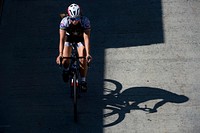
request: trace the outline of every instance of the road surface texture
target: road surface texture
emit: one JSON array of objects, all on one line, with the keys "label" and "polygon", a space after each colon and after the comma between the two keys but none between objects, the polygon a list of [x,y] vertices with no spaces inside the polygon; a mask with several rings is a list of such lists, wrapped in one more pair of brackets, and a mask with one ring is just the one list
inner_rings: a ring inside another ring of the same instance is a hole
[{"label": "road surface texture", "polygon": [[60,19],[58,14],[65,12],[67,6],[74,1],[54,0],[6,0],[3,5],[3,9],[0,26],[0,55],[1,59],[0,68],[0,133],[150,133],[200,133],[200,127],[200,59],[200,0],[106,0],[95,1],[93,0],[77,0],[76,3],[80,4],[84,14],[89,17],[92,25],[91,46],[93,61],[88,73],[88,92],[81,97],[78,102],[79,119],[77,124],[73,122],[73,108],[72,101],[69,97],[69,90],[61,77],[61,71],[55,62],[58,52],[58,48],[59,36],[58,32]]}]

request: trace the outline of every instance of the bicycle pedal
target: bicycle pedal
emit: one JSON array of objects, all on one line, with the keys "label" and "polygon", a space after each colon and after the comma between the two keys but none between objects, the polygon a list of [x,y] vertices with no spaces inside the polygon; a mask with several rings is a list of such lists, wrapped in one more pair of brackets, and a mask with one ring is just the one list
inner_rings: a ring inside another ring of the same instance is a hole
[{"label": "bicycle pedal", "polygon": [[87,87],[83,87],[83,85],[80,90],[82,91],[80,92],[85,92],[83,93],[87,92]]}]

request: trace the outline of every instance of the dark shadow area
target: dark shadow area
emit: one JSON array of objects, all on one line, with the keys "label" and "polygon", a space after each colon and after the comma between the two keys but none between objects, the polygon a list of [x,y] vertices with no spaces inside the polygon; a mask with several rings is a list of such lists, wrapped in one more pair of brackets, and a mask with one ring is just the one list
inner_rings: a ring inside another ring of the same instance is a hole
[{"label": "dark shadow area", "polygon": [[89,14],[92,21],[95,43],[96,44],[97,42],[100,47],[109,48],[131,47],[138,46],[148,45],[162,43],[164,42],[163,24],[162,15],[162,7],[161,0],[126,0],[94,1],[90,0],[90,3],[84,5],[84,10],[86,9],[87,13],[92,12],[92,14]]},{"label": "dark shadow area", "polygon": [[[162,18],[162,11],[161,0],[102,0],[98,1],[90,0],[58,0],[9,0],[4,2],[4,9],[2,23],[0,27],[1,32],[0,39],[1,44],[0,53],[3,62],[0,67],[1,77],[1,97],[3,112],[4,118],[3,123],[10,127],[2,129],[6,133],[20,132],[21,133],[35,132],[40,133],[67,133],[74,132],[89,133],[87,132],[103,133],[103,111],[106,105],[116,105],[116,101],[110,103],[108,99],[114,95],[103,95],[104,73],[104,59],[105,55],[104,50],[107,48],[115,48],[141,46],[155,44],[164,42]],[[91,52],[93,59],[88,75],[88,81],[89,89],[88,93],[81,98],[79,102],[79,123],[73,123],[73,117],[72,102],[65,84],[62,82],[61,73],[55,63],[55,59],[58,54],[58,42],[59,38],[58,33],[60,19],[59,14],[64,12],[67,6],[72,2],[79,3],[83,10],[83,14],[87,16],[91,21],[92,28],[91,43]],[[121,102],[126,102],[126,96],[122,97],[125,92],[119,98]],[[125,113],[133,108],[131,104],[124,109]],[[143,93],[148,91],[151,88],[144,88]],[[141,102],[142,98],[133,98]],[[120,112],[121,117],[124,113]]]},{"label": "dark shadow area", "polygon": [[4,0],[0,0],[0,25],[1,23],[1,19],[3,10],[3,6]]},{"label": "dark shadow area", "polygon": [[[0,54],[2,58],[2,62],[0,66],[1,79],[0,84],[0,104],[1,102],[0,111],[1,109],[0,118],[0,122],[3,125],[9,125],[9,127],[1,127],[0,131],[4,133],[12,133],[16,132],[25,133],[29,132],[42,133],[64,133],[77,132],[86,133],[90,132],[103,133],[103,124],[102,103],[103,81],[103,70],[101,66],[97,69],[102,69],[98,74],[99,77],[96,88],[90,83],[94,89],[92,89],[78,101],[78,107],[79,119],[78,123],[74,123],[73,116],[73,103],[70,97],[68,89],[65,83],[63,83],[61,76],[61,72],[55,62],[55,59],[58,54],[59,27],[60,19],[61,21],[59,14],[65,11],[70,2],[53,0],[52,1],[26,0],[13,0],[5,2],[5,8],[3,16],[4,18],[1,26],[0,41],[1,43]],[[90,75],[91,73],[93,77],[97,75],[97,73],[93,73],[91,69]],[[101,53],[100,57],[103,61],[103,56]],[[87,4],[84,1],[83,4]],[[93,79],[92,82],[96,82]]]},{"label": "dark shadow area", "polygon": [[[104,110],[109,112],[104,113],[104,118],[111,117],[115,115],[117,116],[116,120],[110,123],[106,123],[103,127],[113,126],[120,123],[121,122],[125,119],[126,113],[130,113],[130,111],[135,110],[139,110],[143,111],[147,113],[154,113],[158,112],[160,107],[164,106],[166,103],[170,103],[179,104],[186,102],[190,99],[189,98],[183,95],[179,95],[175,93],[159,88],[145,87],[136,87],[128,88],[123,91],[121,91],[123,87],[122,87],[121,83],[118,82],[114,80],[109,79],[105,79],[105,82],[108,82],[113,84],[117,87],[113,89],[105,88],[106,95],[105,93],[103,100],[104,102]],[[147,107],[147,105],[143,106],[145,107],[141,107],[138,105],[152,100],[156,100],[155,106],[151,107]]]}]

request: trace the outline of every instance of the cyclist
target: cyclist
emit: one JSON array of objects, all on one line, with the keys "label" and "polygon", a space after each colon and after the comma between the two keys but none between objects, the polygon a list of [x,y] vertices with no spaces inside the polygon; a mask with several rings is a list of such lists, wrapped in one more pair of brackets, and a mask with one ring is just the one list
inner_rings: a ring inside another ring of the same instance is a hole
[{"label": "cyclist", "polygon": [[59,54],[56,60],[56,61],[58,64],[62,63],[64,67],[63,74],[63,78],[64,82],[67,82],[69,77],[69,69],[68,69],[70,61],[69,59],[63,58],[63,60],[64,61],[60,62],[60,58],[63,57],[70,57],[71,55],[72,50],[71,46],[73,42],[76,42],[78,44],[77,46],[79,57],[86,57],[86,59],[82,58],[80,60],[80,69],[81,81],[82,89],[87,90],[86,76],[87,74],[87,62],[91,62],[90,61],[92,58],[90,54],[90,34],[91,28],[89,19],[81,14],[80,6],[76,4],[71,4],[67,9],[67,16],[66,16],[61,20],[60,25],[59,36],[60,34],[59,49]]}]

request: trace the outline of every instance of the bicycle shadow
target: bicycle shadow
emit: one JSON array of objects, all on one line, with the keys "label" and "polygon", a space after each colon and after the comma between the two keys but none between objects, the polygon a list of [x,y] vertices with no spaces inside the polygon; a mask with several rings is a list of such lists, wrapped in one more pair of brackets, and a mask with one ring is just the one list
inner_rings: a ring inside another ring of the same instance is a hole
[{"label": "bicycle shadow", "polygon": [[[135,110],[140,110],[149,113],[154,113],[158,112],[160,107],[164,106],[167,103],[171,103],[180,104],[188,101],[189,99],[188,97],[171,92],[160,88],[146,87],[132,87],[127,89],[123,91],[122,92],[123,85],[117,81],[109,79],[105,79],[104,82],[109,82],[115,85],[117,87],[114,89],[104,88],[104,91],[108,94],[105,94],[103,99],[104,103],[103,106],[106,113],[104,115],[104,119],[111,116],[118,115],[118,117],[116,120],[106,124],[104,124],[104,128],[105,127],[113,126],[123,121],[125,118],[126,113],[130,113],[130,111]],[[147,107],[147,105],[140,106],[140,104],[145,104],[145,102],[152,101],[152,99],[156,101],[153,106],[154,107]]]}]

